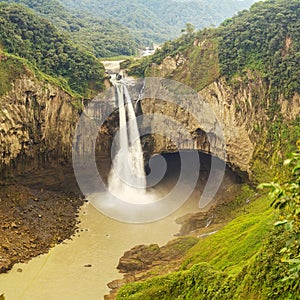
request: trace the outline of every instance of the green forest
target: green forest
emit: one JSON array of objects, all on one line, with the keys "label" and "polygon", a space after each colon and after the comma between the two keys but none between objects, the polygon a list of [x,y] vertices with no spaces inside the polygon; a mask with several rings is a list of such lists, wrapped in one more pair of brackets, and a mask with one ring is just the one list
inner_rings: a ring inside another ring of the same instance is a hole
[{"label": "green forest", "polygon": [[[160,64],[166,56],[174,57],[180,53],[185,53],[189,56],[194,50],[193,44],[195,40],[202,40],[207,38],[216,42],[217,58],[214,63],[219,65],[220,73],[215,76],[225,76],[229,81],[234,82],[234,77],[245,75],[248,69],[258,71],[263,79],[267,82],[270,87],[270,92],[276,98],[280,93],[287,97],[291,97],[294,93],[300,91],[300,84],[299,80],[300,74],[300,13],[298,0],[284,1],[272,0],[254,4],[249,11],[242,11],[236,16],[223,22],[218,28],[186,32],[179,38],[165,43],[156,52],[152,57],[143,59],[137,62],[132,63],[130,72],[138,76],[144,75],[148,67],[153,63]],[[130,61],[123,63],[129,65]]]},{"label": "green forest", "polygon": [[221,68],[221,73],[229,78],[233,78],[237,74],[243,74],[248,69],[254,69],[260,72],[263,78],[268,81],[269,85],[275,87],[270,91],[277,97],[280,93],[287,97],[291,97],[296,92],[300,92],[300,68],[299,64],[300,58],[300,16],[299,1],[278,1],[274,0],[263,3],[258,3],[252,6],[249,12],[241,12],[235,17],[224,22],[220,30],[222,36],[219,45],[219,56]]},{"label": "green forest", "polygon": [[76,0],[61,0],[61,3],[75,12],[80,11],[98,17],[109,19],[116,20],[128,29],[138,44],[149,45],[153,43],[161,43],[179,35],[182,28],[188,23],[194,24],[196,28],[202,28],[221,23],[224,19],[232,16],[238,11],[250,7],[256,0],[247,0],[243,1],[231,0],[224,1],[214,0],[210,1],[206,0],[151,0],[147,1],[137,0],[113,0],[109,2],[102,0]]},{"label": "green forest", "polygon": [[218,1],[183,1],[170,0],[166,1],[160,1],[154,0],[146,2],[142,1],[111,1],[108,6],[106,1],[84,1],[52,0],[48,1],[28,0],[5,0],[1,2],[21,4],[31,9],[44,18],[48,19],[60,32],[67,34],[72,41],[88,52],[99,58],[111,57],[115,56],[124,55],[129,56],[137,54],[138,49],[142,49],[146,46],[151,46],[155,43],[161,43],[179,35],[181,30],[187,22],[193,23],[198,28],[202,28],[213,24],[217,25],[227,17],[231,16],[236,12],[242,9],[248,8],[255,0],[240,1],[232,0],[221,5]]},{"label": "green forest", "polygon": [[[199,3],[188,6],[183,1],[179,1],[175,7],[172,1],[162,3],[157,1],[151,1],[145,4],[139,1],[121,4],[117,1],[108,3],[90,1],[85,3],[85,10],[80,8],[81,2],[49,0],[51,1],[23,0],[8,0],[0,2],[0,12],[1,24],[0,41],[3,51],[29,61],[33,67],[59,80],[60,85],[85,97],[89,97],[102,89],[104,70],[99,58],[123,55],[128,56],[136,54],[139,49],[156,42],[160,42],[169,39],[175,32],[179,33],[179,26],[176,30],[169,27],[178,24],[184,24],[193,10],[199,17]],[[219,23],[228,14],[232,14],[243,6],[233,0],[229,6],[224,5],[224,15],[217,11],[217,2],[211,2],[209,7],[217,13],[213,14]],[[207,20],[199,18],[205,22],[197,25],[202,26],[213,23],[213,19]],[[252,0],[242,4],[248,6]],[[181,20],[176,19],[177,15],[181,15]],[[168,26],[165,22],[171,23]]]},{"label": "green forest", "polygon": [[135,54],[138,46],[127,28],[126,28],[116,21],[100,17],[96,17],[87,13],[81,13],[81,10],[73,13],[63,6],[59,1],[53,0],[48,1],[28,0],[7,0],[2,2],[21,4],[31,9],[36,13],[50,22],[61,32],[69,36],[69,38],[83,49],[97,57],[109,57],[119,55],[127,55],[129,56]]},{"label": "green forest", "polygon": [[89,97],[92,91],[102,90],[103,82],[104,70],[102,65],[95,57],[88,53],[83,51],[77,46],[72,43],[66,36],[61,33],[47,20],[37,16],[30,10],[18,5],[0,3],[0,38],[2,49],[6,52],[27,60],[37,69],[58,79],[67,88],[87,97]]}]

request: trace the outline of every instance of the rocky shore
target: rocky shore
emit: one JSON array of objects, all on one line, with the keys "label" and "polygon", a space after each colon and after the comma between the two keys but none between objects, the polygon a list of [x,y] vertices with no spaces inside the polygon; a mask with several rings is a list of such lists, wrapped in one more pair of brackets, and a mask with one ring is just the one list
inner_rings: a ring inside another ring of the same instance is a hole
[{"label": "rocky shore", "polygon": [[105,296],[104,299],[107,300],[115,299],[118,289],[124,284],[141,280],[144,280],[153,276],[175,270],[180,264],[181,259],[188,249],[195,245],[198,241],[197,238],[189,236],[190,237],[181,237],[170,241],[164,246],[160,247],[156,244],[147,245],[139,245],[134,247],[130,250],[125,252],[123,256],[120,259],[117,268],[125,276],[121,279],[115,280],[109,283],[108,286],[111,290],[110,294]]},{"label": "rocky shore", "polygon": [[[55,175],[48,174],[53,178],[52,187],[46,185],[42,187],[36,183],[35,186],[30,187],[30,180],[35,181],[35,179],[28,176],[24,180],[25,185],[20,183],[20,179],[0,181],[0,273],[8,271],[15,263],[26,262],[32,258],[46,252],[57,243],[61,243],[65,240],[70,238],[74,234],[78,224],[77,218],[79,209],[84,200],[79,193],[71,192],[66,189],[61,191],[55,189],[55,182],[59,176],[52,177]],[[39,175],[40,180],[42,181],[46,178]]]}]

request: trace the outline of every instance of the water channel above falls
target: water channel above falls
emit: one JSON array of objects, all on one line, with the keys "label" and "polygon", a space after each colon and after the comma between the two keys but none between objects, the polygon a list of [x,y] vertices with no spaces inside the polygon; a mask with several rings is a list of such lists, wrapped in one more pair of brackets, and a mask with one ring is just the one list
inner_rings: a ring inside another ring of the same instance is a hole
[{"label": "water channel above falls", "polygon": [[[46,254],[33,259],[28,263],[15,265],[9,273],[0,275],[0,294],[4,293],[7,300],[38,300],[42,299],[53,300],[77,300],[85,299],[90,300],[103,299],[104,294],[108,293],[107,283],[122,276],[116,269],[119,259],[125,251],[139,244],[157,243],[161,246],[171,239],[179,230],[179,225],[175,223],[176,218],[191,212],[199,211],[198,205],[200,194],[203,189],[208,171],[204,168],[200,173],[198,183],[193,193],[183,206],[171,215],[159,221],[145,224],[130,224],[117,221],[103,215],[90,204],[85,204],[82,208],[80,214],[80,232],[70,240],[56,246]],[[180,170],[180,160],[177,154],[165,155],[168,163],[168,171],[162,181],[154,188],[153,192],[160,196],[170,191],[177,181]],[[235,179],[231,172],[226,172],[224,180],[224,189],[235,183]],[[17,271],[21,268],[22,272]]]}]

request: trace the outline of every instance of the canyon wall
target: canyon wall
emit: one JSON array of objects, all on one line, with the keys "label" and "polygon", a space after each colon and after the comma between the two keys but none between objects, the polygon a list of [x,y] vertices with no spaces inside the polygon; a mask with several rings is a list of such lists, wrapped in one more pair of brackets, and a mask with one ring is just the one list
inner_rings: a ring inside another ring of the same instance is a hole
[{"label": "canyon wall", "polygon": [[[148,159],[151,154],[166,152],[176,152],[180,149],[198,150],[219,156],[235,169],[251,174],[251,164],[256,148],[265,138],[267,134],[266,124],[275,120],[270,120],[268,112],[272,104],[267,93],[267,88],[258,75],[250,72],[247,76],[247,81],[237,78],[235,85],[229,85],[224,78],[217,79],[200,91],[192,91],[190,95],[182,97],[179,87],[170,93],[166,90],[160,100],[163,87],[152,87],[150,95],[145,94],[138,106],[140,113],[150,117],[142,122],[142,129],[148,133],[152,133],[143,138],[144,151]],[[71,163],[73,134],[79,118],[79,109],[74,106],[75,100],[69,94],[53,84],[39,80],[30,72],[26,72],[13,81],[10,91],[0,97],[0,165],[3,175],[24,173],[51,165]],[[92,114],[107,114],[107,110],[113,112],[101,128],[96,147],[100,156],[108,157],[110,153],[110,147],[112,139],[118,125],[118,115],[111,105],[106,110],[102,102],[112,98],[111,91],[105,96],[94,100],[95,109]],[[284,120],[289,121],[293,120],[300,115],[300,97],[297,93],[291,100],[279,96],[278,105]],[[178,66],[177,59],[168,57],[159,67],[153,67],[157,76],[166,76]],[[94,146],[89,136],[78,136],[79,139],[85,139],[84,148],[78,151],[89,151]],[[143,82],[139,81],[137,89],[130,90],[134,102],[138,99]],[[217,122],[224,136],[224,141],[215,134]],[[201,99],[201,104],[194,101],[195,94]],[[179,57],[180,65],[187,63]],[[161,115],[162,119],[153,118],[154,115]],[[225,142],[226,157],[222,151]]]},{"label": "canyon wall", "polygon": [[[216,118],[221,126],[225,138],[226,146],[226,160],[233,168],[250,174],[252,161],[256,149],[259,144],[264,142],[267,132],[268,123],[276,121],[277,114],[274,111],[271,117],[272,107],[277,107],[278,111],[282,117],[284,122],[288,122],[296,119],[300,114],[300,94],[295,94],[292,99],[286,99],[281,95],[275,104],[268,94],[268,88],[258,74],[248,71],[247,77],[243,78],[236,78],[234,83],[228,84],[224,78],[220,77],[215,80],[204,88],[197,92],[199,96],[209,107],[212,113],[212,118]],[[180,149],[193,149],[218,155],[218,151],[215,149],[218,145],[209,145],[203,133],[203,124],[195,121],[194,115],[199,120],[203,114],[203,110],[195,111],[194,107],[190,107],[189,111],[176,108],[172,103],[146,99],[142,101],[142,110],[144,114],[151,114],[159,112],[181,122],[194,138],[195,142],[186,144],[182,141],[180,145]],[[183,60],[182,55],[178,55],[174,58],[168,57],[159,65],[153,64],[149,73],[159,77],[164,77],[177,79],[176,73],[176,69],[187,70],[188,59]],[[167,139],[157,135],[152,141],[150,147],[154,153],[165,152],[172,152],[176,151],[173,144]],[[169,131],[176,132],[167,124],[162,123],[160,130],[165,131],[167,136]],[[207,135],[210,131],[205,130]],[[155,124],[150,125],[154,128]]]},{"label": "canyon wall", "polygon": [[67,93],[60,88],[52,84],[37,79],[33,73],[28,70],[18,78],[13,81],[10,90],[0,98],[0,170],[2,170],[2,175],[17,174],[24,173],[48,166],[52,164],[63,164],[69,162],[71,157],[72,141],[74,129],[79,115],[78,110],[72,104],[75,100]]}]

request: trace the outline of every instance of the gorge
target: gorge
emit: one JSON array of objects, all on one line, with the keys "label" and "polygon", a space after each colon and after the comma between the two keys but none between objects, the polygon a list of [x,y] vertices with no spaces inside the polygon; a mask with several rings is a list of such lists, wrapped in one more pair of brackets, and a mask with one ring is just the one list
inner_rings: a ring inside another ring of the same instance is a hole
[{"label": "gorge", "polygon": [[[7,299],[55,299],[98,299],[106,294],[105,299],[285,299],[298,299],[299,214],[297,214],[299,195],[299,176],[297,164],[289,169],[282,164],[291,164],[299,151],[300,118],[299,55],[300,48],[299,27],[300,14],[299,1],[270,0],[261,2],[223,22],[220,27],[186,32],[175,40],[164,43],[152,56],[139,59],[129,57],[119,63],[125,76],[123,81],[112,79],[113,87],[99,60],[60,34],[54,26],[18,5],[0,4],[1,25],[0,76],[0,218],[0,271],[9,273],[0,275],[0,293]],[[141,193],[133,190],[134,197],[129,197],[121,182],[127,175],[127,159],[130,148],[134,148],[131,185],[143,187]],[[280,192],[269,195],[256,187],[261,183],[285,194],[287,204],[280,202]],[[114,196],[103,201],[98,197],[103,191]],[[150,197],[142,204],[145,193]],[[120,278],[116,265],[124,276]],[[137,136],[141,136],[141,145],[137,141]],[[115,164],[115,173],[109,173]],[[278,209],[271,208],[272,201]],[[290,193],[289,182],[294,190]]]}]

